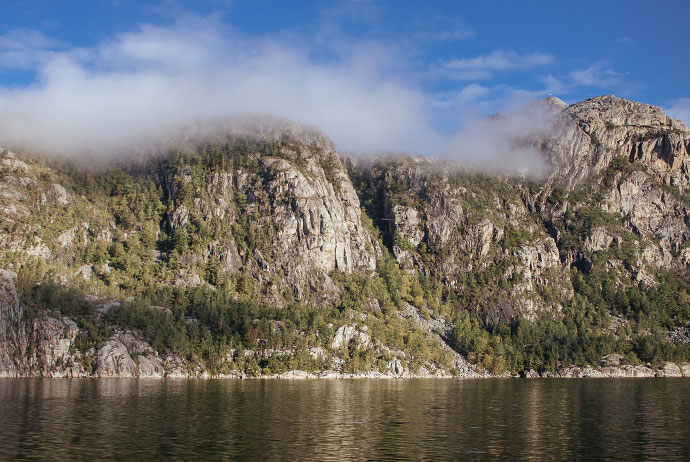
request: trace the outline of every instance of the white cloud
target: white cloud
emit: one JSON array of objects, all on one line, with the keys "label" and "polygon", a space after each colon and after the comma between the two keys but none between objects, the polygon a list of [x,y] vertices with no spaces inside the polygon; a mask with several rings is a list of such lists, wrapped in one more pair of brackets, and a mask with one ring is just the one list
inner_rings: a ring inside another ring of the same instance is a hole
[{"label": "white cloud", "polygon": [[57,42],[36,31],[18,28],[9,31],[0,37],[0,68],[19,69],[30,69],[49,59],[53,54],[53,50],[58,46]]},{"label": "white cloud", "polygon": [[678,119],[685,123],[686,125],[690,126],[690,97],[684,97],[673,100],[669,106],[664,109],[665,113],[671,117]]},{"label": "white cloud", "polygon": [[[135,32],[119,35],[96,47],[53,51],[46,59],[35,62],[38,78],[32,85],[18,89],[0,88],[0,145],[40,152],[69,155],[86,151],[109,154],[125,152],[140,143],[158,140],[187,125],[210,118],[246,114],[265,114],[316,126],[332,138],[340,149],[352,151],[407,151],[433,155],[443,152],[450,136],[437,124],[440,120],[455,133],[459,124],[480,111],[488,98],[492,107],[500,107],[500,98],[494,98],[495,89],[472,84],[457,92],[433,95],[406,79],[396,51],[383,46],[356,46],[319,61],[303,41],[244,36],[212,20],[187,16],[171,27],[144,25]],[[551,58],[538,54],[521,57],[511,53],[495,55],[486,66],[496,69],[522,65],[533,66]],[[515,163],[501,162],[500,157],[515,158],[507,141],[488,161],[506,167]],[[538,162],[536,153],[532,152],[532,163]]]},{"label": "white cloud", "polygon": [[542,82],[546,85],[546,91],[550,94],[554,95],[570,93],[570,89],[569,85],[565,83],[560,79],[556,77],[551,74],[549,74],[542,78]]},{"label": "white cloud", "polygon": [[468,26],[459,18],[451,18],[443,16],[439,16],[431,18],[417,18],[417,31],[414,33],[414,37],[419,40],[425,40],[445,42],[452,42],[460,40],[473,39],[476,35],[476,31],[472,28]]},{"label": "white cloud", "polygon": [[569,75],[574,85],[583,86],[589,86],[603,88],[617,86],[622,83],[621,77],[628,76],[630,73],[622,73],[616,72],[610,69],[604,69],[603,64],[595,64],[585,69],[570,71]]},{"label": "white cloud", "polygon": [[244,113],[263,113],[319,126],[340,145],[354,150],[395,149],[421,149],[424,142],[434,139],[433,131],[425,118],[427,111],[424,94],[411,86],[398,83],[367,57],[368,49],[362,49],[325,64],[310,59],[308,52],[272,40],[240,36],[212,21],[190,18],[170,28],[147,25],[134,33],[121,35],[95,49],[62,51],[38,66],[39,80],[31,86],[18,90],[0,90],[0,124],[3,128],[1,143],[27,146],[45,151],[118,148],[143,137],[160,136],[170,129],[204,118]]},{"label": "white cloud", "polygon": [[488,118],[479,119],[470,123],[447,143],[444,148],[444,155],[464,166],[502,173],[518,173],[531,177],[543,177],[549,173],[547,165],[535,151],[534,142],[538,139],[543,139],[550,136],[555,127],[552,109],[540,104],[529,104],[514,111]]},{"label": "white cloud", "polygon": [[630,72],[617,72],[610,69],[607,69],[604,73],[607,75],[616,76],[620,77],[621,76],[629,76],[630,74]]},{"label": "white cloud", "polygon": [[497,50],[487,55],[483,55],[470,58],[463,58],[455,59],[442,63],[440,67],[442,71],[455,78],[465,80],[488,79],[494,72],[499,71],[515,69],[529,69],[550,63],[553,59],[553,55],[542,53],[535,53],[524,55],[520,55],[511,51]]}]

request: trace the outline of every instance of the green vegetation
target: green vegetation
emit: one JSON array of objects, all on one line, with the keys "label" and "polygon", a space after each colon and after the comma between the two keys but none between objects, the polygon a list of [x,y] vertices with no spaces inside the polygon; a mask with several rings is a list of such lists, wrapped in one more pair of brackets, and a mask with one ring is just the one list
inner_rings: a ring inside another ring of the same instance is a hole
[{"label": "green vegetation", "polygon": [[[603,173],[569,194],[557,188],[546,199],[551,207],[566,204],[564,216],[549,224],[558,233],[557,246],[562,256],[575,253],[591,262],[564,275],[555,269],[543,273],[544,282],[536,282],[533,292],[515,296],[515,289],[525,282],[518,260],[504,255],[541,237],[532,233],[531,226],[503,218],[496,207],[521,202],[518,185],[508,179],[452,170],[448,181],[462,192],[457,196],[465,212],[465,229],[488,218],[503,229],[501,247],[490,250],[484,266],[475,267],[472,272],[454,275],[454,287],[441,286],[440,295],[435,298],[436,313],[450,317],[454,322],[453,340],[455,347],[481,368],[497,374],[531,369],[545,371],[568,365],[596,365],[602,356],[614,352],[624,354],[629,364],[649,363],[657,365],[664,361],[690,361],[689,345],[671,343],[667,336],[673,328],[685,325],[690,319],[690,304],[687,298],[688,285],[685,280],[669,273],[657,272],[655,279],[660,283],[652,288],[634,281],[629,269],[638,266],[639,250],[645,244],[625,227],[625,218],[602,211],[603,191],[643,167],[621,157],[614,159]],[[427,184],[427,189],[415,191],[414,185],[396,179],[396,175],[407,175],[404,168],[396,172],[394,163],[377,165],[370,178],[357,178],[358,191],[368,213],[382,213],[382,197],[368,185],[387,184],[387,191],[397,203],[420,207],[418,203],[431,201],[428,185],[436,181],[432,172],[417,184]],[[442,275],[437,273],[439,261],[458,253],[458,249],[430,249],[424,244],[413,250],[404,239],[393,234],[393,242],[406,251],[416,253],[431,272],[429,280],[438,281]],[[583,250],[583,245],[597,227],[617,237],[609,249],[589,254]],[[543,313],[532,320],[519,316],[519,301],[515,297],[523,297],[561,311]],[[400,292],[402,273],[390,270],[396,265],[389,263],[384,274],[394,291]],[[429,294],[424,290],[414,306],[431,306]],[[533,190],[541,186],[527,182],[527,187]],[[618,269],[609,267],[611,262],[620,262]]]},{"label": "green vegetation", "polygon": [[[564,211],[551,217],[524,206],[523,194],[537,195],[539,184],[451,169],[445,178],[432,168],[416,167],[412,159],[384,159],[348,172],[361,202],[363,227],[374,237],[367,250],[381,249],[374,273],[306,274],[296,287],[287,282],[289,270],[276,265],[275,242],[280,231],[274,217],[294,207],[296,198],[271,190],[266,184],[281,172],[276,157],[291,163],[308,179],[315,175],[312,162],[316,161],[337,193],[342,190],[339,159],[308,148],[314,158],[293,142],[257,142],[240,138],[180,148],[168,156],[139,164],[88,172],[68,164],[31,164],[41,185],[63,184],[70,193],[70,206],[62,207],[29,190],[25,203],[35,205],[31,220],[1,223],[3,234],[50,244],[51,260],[9,251],[0,255],[0,266],[19,270],[19,292],[29,320],[46,308],[75,320],[83,331],[77,343],[82,352],[102,344],[116,328],[138,331],[159,353],[174,354],[215,374],[239,370],[247,374],[278,373],[293,369],[320,371],[330,366],[313,348],[329,349],[338,327],[353,323],[386,348],[377,350],[352,341],[336,353],[346,372],[385,370],[390,361],[403,356],[411,371],[431,362],[450,369],[452,359],[412,321],[398,315],[409,302],[425,321],[444,318],[454,322],[451,343],[480,369],[498,374],[533,369],[543,371],[574,364],[596,364],[606,353],[622,353],[629,364],[690,361],[690,346],[668,341],[670,331],[690,321],[690,285],[684,275],[641,268],[640,257],[645,245],[657,245],[630,231],[626,218],[601,210],[605,191],[642,168],[620,156],[603,173],[574,191],[554,188],[543,206]],[[463,209],[450,225],[452,232],[445,245],[428,240],[431,207],[444,207],[449,200]],[[416,209],[426,238],[416,247],[391,222],[390,208],[398,204]],[[561,263],[542,268],[541,255],[527,264],[528,254],[542,252],[548,229],[557,242]],[[592,252],[585,245],[599,227],[617,239],[607,248]],[[112,298],[121,304],[104,315],[97,312],[97,305]],[[413,261],[398,263],[393,249],[402,249]],[[679,200],[688,202],[675,186],[662,186]],[[75,270],[85,265],[93,275],[83,279]],[[279,352],[261,357],[250,352],[270,350]],[[327,294],[325,279],[336,288]],[[640,279],[643,270],[652,274]]]},{"label": "green vegetation", "polygon": [[[690,308],[687,297],[689,286],[673,279],[670,275],[662,276],[662,284],[655,288],[639,288],[634,286],[625,290],[613,290],[610,279],[600,281],[597,277],[585,278],[577,270],[573,270],[573,279],[577,294],[564,307],[562,319],[545,318],[534,321],[519,319],[510,326],[503,323],[485,325],[469,310],[460,311],[456,318],[454,334],[455,345],[481,368],[497,373],[534,369],[540,371],[553,370],[564,365],[596,365],[602,356],[612,353],[624,354],[628,364],[650,363],[657,366],[663,361],[686,362],[690,360],[690,345],[671,343],[667,338],[668,329],[676,325],[678,319],[690,319]],[[625,321],[617,331],[610,330],[611,314],[620,316]]]}]

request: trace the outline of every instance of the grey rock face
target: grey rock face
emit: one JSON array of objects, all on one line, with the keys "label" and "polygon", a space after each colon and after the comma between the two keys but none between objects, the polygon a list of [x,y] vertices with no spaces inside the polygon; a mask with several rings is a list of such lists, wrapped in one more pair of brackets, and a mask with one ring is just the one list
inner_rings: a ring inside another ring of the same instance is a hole
[{"label": "grey rock face", "polygon": [[84,279],[91,279],[93,275],[93,266],[91,265],[81,265],[77,270],[76,274],[80,276]]},{"label": "grey rock face", "polygon": [[684,188],[688,186],[688,146],[690,142],[690,132],[684,124],[668,117],[657,107],[629,101],[610,95],[605,95],[563,108],[556,119],[557,132],[545,145],[555,171],[553,179],[572,188],[590,176],[605,169],[615,157],[623,156],[627,159],[644,163],[665,183],[678,185]]},{"label": "grey rock face", "polygon": [[437,212],[428,217],[426,224],[427,229],[428,241],[430,246],[439,248],[449,244],[456,229],[464,223],[464,211],[457,198],[448,197],[446,198],[438,199],[436,203],[432,203],[430,209]]},{"label": "grey rock face", "polygon": [[[81,331],[74,321],[66,317],[57,317],[47,311],[42,311],[36,315],[27,331],[23,313],[16,290],[16,274],[6,271],[0,270],[0,377],[32,376],[55,377],[84,377],[93,375],[99,377],[163,377],[166,373],[156,351],[132,333],[118,331],[98,350],[92,350],[83,355],[76,347],[75,342]],[[85,369],[85,364],[93,364],[96,368],[92,371]]]},{"label": "grey rock face", "polygon": [[680,365],[680,367],[683,377],[690,377],[690,364],[686,363],[684,363]]},{"label": "grey rock face", "polygon": [[[568,276],[561,264],[559,252],[555,242],[530,216],[517,191],[509,184],[494,183],[485,191],[470,191],[462,185],[463,177],[456,178],[452,165],[412,156],[375,159],[357,166],[382,199],[384,226],[388,226],[393,253],[401,267],[411,274],[418,272],[437,277],[447,286],[454,287],[468,275],[484,271],[496,264],[505,264],[504,279],[514,281],[512,289],[505,288],[491,295],[504,299],[487,301],[486,309],[493,320],[510,319],[522,314],[534,320],[540,311],[551,311],[560,307],[545,304],[531,296],[536,288],[546,284],[545,273],[559,273],[559,283],[567,285]],[[566,297],[572,290],[568,287],[564,287]],[[504,196],[495,191],[510,191]],[[511,236],[505,236],[509,227]]]},{"label": "grey rock face", "polygon": [[183,359],[178,356],[174,355],[169,355],[164,359],[163,365],[165,372],[165,376],[171,378],[185,378],[189,376],[187,363]]},{"label": "grey rock face", "polygon": [[110,339],[103,344],[102,348],[98,351],[95,366],[95,372],[98,377],[110,376],[127,377],[135,377],[137,370],[136,364],[123,344],[115,339]]},{"label": "grey rock face", "polygon": [[[168,216],[168,225],[175,232],[192,223],[212,224],[220,221],[225,229],[231,229],[241,221],[243,226],[249,223],[248,233],[259,235],[264,243],[259,247],[246,250],[230,234],[211,242],[202,254],[185,256],[183,261],[198,264],[215,257],[221,261],[223,271],[232,274],[242,269],[262,283],[272,279],[274,284],[262,294],[267,302],[280,304],[280,292],[292,291],[300,298],[305,289],[317,294],[313,304],[327,301],[338,295],[338,289],[328,282],[328,272],[335,270],[346,273],[359,272],[372,273],[381,252],[376,241],[362,223],[359,199],[332,143],[317,131],[290,125],[280,125],[261,130],[260,139],[279,142],[271,151],[249,154],[252,166],[236,170],[208,173],[202,185],[183,203],[177,198],[182,190],[189,190],[192,175],[187,167],[164,172],[164,182],[174,203]],[[183,273],[178,280],[181,285],[191,285]]]},{"label": "grey rock face", "polygon": [[19,303],[19,298],[16,287],[17,273],[0,269],[0,377],[15,376],[21,373],[24,367],[21,359],[27,346],[28,340],[23,317],[24,313]]},{"label": "grey rock face", "polygon": [[604,227],[598,227],[593,229],[591,235],[586,237],[584,244],[584,250],[591,252],[596,252],[608,249],[613,245],[618,245],[622,241],[620,237],[612,234]]},{"label": "grey rock face", "polygon": [[79,330],[75,322],[65,317],[56,317],[45,311],[38,314],[31,325],[27,326],[16,288],[16,274],[8,271],[0,270],[0,376],[14,376],[37,375],[55,377],[76,377],[85,375],[80,353],[76,350],[74,343]]},{"label": "grey rock face", "polygon": [[32,329],[33,349],[30,364],[32,370],[42,376],[57,377],[76,377],[83,376],[85,372],[81,359],[81,354],[76,350],[75,342],[79,329],[74,321],[65,317],[55,317],[45,312],[34,319]]},{"label": "grey rock face", "polygon": [[409,243],[416,247],[421,241],[424,235],[418,211],[411,207],[400,205],[395,205],[392,209],[392,218],[396,231],[400,233],[400,235],[409,241]]},{"label": "grey rock face", "polygon": [[[452,336],[453,325],[444,318],[432,319],[426,319],[420,315],[418,310],[412,305],[403,302],[403,310],[402,315],[410,319],[419,326],[433,339],[439,343],[442,349],[451,354],[453,361],[453,365],[458,375],[462,377],[476,377],[481,375],[477,372],[475,366],[468,362],[466,358],[453,349],[450,344],[450,339]],[[393,364],[396,368],[397,372],[397,365]],[[391,368],[391,363],[388,367]]]},{"label": "grey rock face", "polygon": [[544,272],[560,265],[560,258],[558,249],[554,240],[548,236],[529,245],[523,245],[511,253],[517,257],[522,264],[520,268],[524,270],[524,278],[528,281],[535,281]]},{"label": "grey rock face", "polygon": [[119,331],[103,344],[102,348],[96,353],[94,375],[98,377],[138,377],[142,378],[155,377],[164,377],[165,369],[157,353],[149,344],[138,338],[132,333]]},{"label": "grey rock face", "polygon": [[662,247],[667,252],[679,252],[690,237],[690,231],[685,223],[688,218],[688,211],[686,207],[643,172],[636,172],[620,183],[617,188],[611,190],[606,199],[603,207],[605,211],[618,213],[628,217],[631,228],[636,232],[645,236],[659,239]]},{"label": "grey rock face", "polygon": [[[556,108],[553,136],[541,145],[554,170],[544,190],[545,198],[551,191],[550,186],[571,191],[606,170],[611,176],[603,183],[598,179],[604,197],[599,205],[603,211],[620,216],[627,222],[626,227],[635,234],[652,241],[660,241],[661,255],[646,254],[646,263],[667,269],[687,265],[690,260],[690,251],[685,250],[690,236],[688,228],[688,209],[679,196],[690,186],[690,158],[687,151],[690,146],[690,130],[681,122],[668,117],[657,107],[605,95],[566,107]],[[602,229],[595,229],[585,243],[584,249],[591,252],[600,251],[620,243],[615,237]],[[552,213],[560,217],[566,210],[554,210],[542,204],[542,213],[545,217]],[[606,169],[617,164],[613,171]]]},{"label": "grey rock face", "polygon": [[372,339],[367,333],[363,331],[355,324],[347,324],[338,328],[330,347],[334,350],[338,350],[341,348],[347,348],[355,340],[361,351],[373,346]]},{"label": "grey rock face", "polygon": [[544,377],[575,378],[582,378],[629,377],[655,377],[656,375],[652,369],[644,366],[637,366],[626,365],[622,366],[606,366],[595,368],[588,366],[583,367],[579,366],[571,366],[560,369],[552,373],[548,372],[541,375]]},{"label": "grey rock face", "polygon": [[[294,265],[294,270],[299,273],[306,272],[311,266],[326,272],[336,269],[349,273],[355,270],[374,271],[376,255],[373,249],[373,241],[361,223],[359,201],[352,185],[348,180],[336,153],[332,151],[322,155],[329,156],[337,190],[328,180],[322,167],[312,161],[308,164],[304,173],[284,159],[263,158],[263,166],[270,180],[264,185],[275,211],[273,219],[277,225],[277,235],[279,247],[275,255],[282,255],[283,267],[289,268]],[[301,260],[295,266],[295,259]]]},{"label": "grey rock face", "polygon": [[671,363],[666,362],[663,366],[658,372],[657,370],[657,376],[662,377],[682,377],[683,375],[681,370],[677,364]]},{"label": "grey rock face", "polygon": [[238,253],[236,243],[229,235],[224,243],[217,241],[212,242],[209,246],[205,258],[213,257],[217,258],[222,262],[225,269],[229,274],[235,274],[243,266],[241,257]]},{"label": "grey rock face", "polygon": [[67,192],[64,187],[58,184],[51,184],[47,189],[46,194],[48,199],[53,202],[59,205],[65,206],[69,203],[68,196]]},{"label": "grey rock face", "polygon": [[17,157],[10,151],[0,148],[0,165],[7,170],[12,173],[20,173],[20,174],[29,172],[29,166],[24,162],[15,158]]}]

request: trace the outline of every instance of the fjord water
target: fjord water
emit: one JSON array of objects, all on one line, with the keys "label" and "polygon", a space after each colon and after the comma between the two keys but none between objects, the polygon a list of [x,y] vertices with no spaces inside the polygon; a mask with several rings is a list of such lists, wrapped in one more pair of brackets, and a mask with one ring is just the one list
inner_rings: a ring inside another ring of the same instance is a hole
[{"label": "fjord water", "polygon": [[690,457],[690,379],[563,379],[523,380],[515,379],[457,380],[254,380],[0,379],[0,460],[83,460],[114,459],[218,460],[239,459],[265,460],[480,459],[484,458],[565,460],[580,459],[650,460],[680,460]]}]

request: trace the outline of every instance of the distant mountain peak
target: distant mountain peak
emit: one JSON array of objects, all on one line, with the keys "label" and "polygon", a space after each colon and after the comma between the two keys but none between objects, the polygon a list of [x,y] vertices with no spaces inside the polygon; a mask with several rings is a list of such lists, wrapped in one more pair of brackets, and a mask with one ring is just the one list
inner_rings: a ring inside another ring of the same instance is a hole
[{"label": "distant mountain peak", "polygon": [[549,97],[542,99],[542,104],[548,107],[552,107],[558,109],[564,109],[568,107],[568,105],[559,98],[553,96],[549,96]]}]

